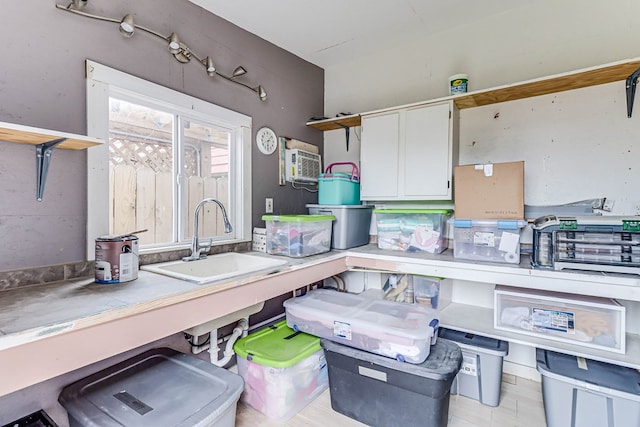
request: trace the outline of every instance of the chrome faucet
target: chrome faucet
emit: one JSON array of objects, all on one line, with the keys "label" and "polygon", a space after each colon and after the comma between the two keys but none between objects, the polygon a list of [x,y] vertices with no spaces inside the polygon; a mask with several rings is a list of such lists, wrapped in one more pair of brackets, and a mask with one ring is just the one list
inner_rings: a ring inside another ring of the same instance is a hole
[{"label": "chrome faucet", "polygon": [[201,243],[199,239],[199,213],[204,204],[211,202],[217,204],[222,212],[224,224],[224,229],[225,233],[230,233],[232,229],[231,223],[230,223],[225,209],[222,203],[216,199],[212,198],[206,198],[199,202],[194,211],[193,240],[192,239],[191,255],[182,259],[184,261],[192,261],[205,258],[207,257],[206,251],[208,252],[212,244],[212,239],[209,239],[208,242]]}]

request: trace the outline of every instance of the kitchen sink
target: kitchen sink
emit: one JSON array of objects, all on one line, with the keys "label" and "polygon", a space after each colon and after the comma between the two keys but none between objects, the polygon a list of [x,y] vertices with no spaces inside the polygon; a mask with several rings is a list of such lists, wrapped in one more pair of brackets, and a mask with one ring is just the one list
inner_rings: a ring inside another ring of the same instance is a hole
[{"label": "kitchen sink", "polygon": [[144,265],[139,268],[144,270],[192,282],[201,284],[253,273],[258,273],[275,272],[281,267],[288,263],[286,260],[242,253],[229,252],[209,256],[203,259],[192,261],[183,261],[181,260],[155,264]]}]

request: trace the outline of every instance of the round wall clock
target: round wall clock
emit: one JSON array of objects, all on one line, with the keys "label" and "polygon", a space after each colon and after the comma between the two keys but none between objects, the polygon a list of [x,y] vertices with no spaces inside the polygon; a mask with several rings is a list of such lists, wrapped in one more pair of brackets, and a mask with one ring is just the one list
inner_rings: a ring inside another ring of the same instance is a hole
[{"label": "round wall clock", "polygon": [[271,154],[276,150],[277,146],[277,137],[274,131],[267,127],[262,127],[257,131],[256,136],[256,143],[259,149],[262,153],[267,155]]}]

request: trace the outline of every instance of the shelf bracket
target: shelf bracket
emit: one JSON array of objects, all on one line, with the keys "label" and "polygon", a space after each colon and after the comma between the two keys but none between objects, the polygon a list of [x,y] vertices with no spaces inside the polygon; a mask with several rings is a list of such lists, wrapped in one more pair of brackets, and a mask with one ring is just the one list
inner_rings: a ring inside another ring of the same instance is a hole
[{"label": "shelf bracket", "polygon": [[52,150],[59,144],[67,140],[67,137],[58,139],[36,145],[36,155],[37,201],[42,201],[46,181],[51,157]]},{"label": "shelf bracket", "polygon": [[640,67],[635,72],[630,75],[626,80],[626,92],[627,108],[628,118],[631,118],[632,114],[633,107],[636,88],[637,81],[640,74]]}]

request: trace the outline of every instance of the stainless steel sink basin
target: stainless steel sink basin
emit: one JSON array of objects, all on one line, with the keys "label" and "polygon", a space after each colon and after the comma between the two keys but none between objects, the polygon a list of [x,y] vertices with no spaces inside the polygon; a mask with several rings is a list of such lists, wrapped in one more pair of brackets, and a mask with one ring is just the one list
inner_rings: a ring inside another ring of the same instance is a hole
[{"label": "stainless steel sink basin", "polygon": [[197,283],[206,283],[243,275],[254,273],[274,272],[287,263],[286,260],[270,258],[242,253],[229,252],[215,255],[211,255],[204,259],[186,262],[181,260],[141,266],[141,269],[184,280]]}]

